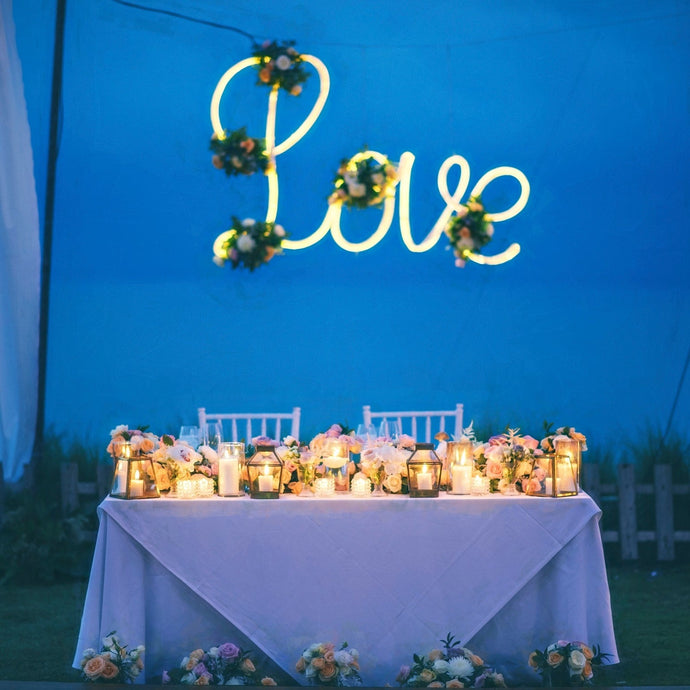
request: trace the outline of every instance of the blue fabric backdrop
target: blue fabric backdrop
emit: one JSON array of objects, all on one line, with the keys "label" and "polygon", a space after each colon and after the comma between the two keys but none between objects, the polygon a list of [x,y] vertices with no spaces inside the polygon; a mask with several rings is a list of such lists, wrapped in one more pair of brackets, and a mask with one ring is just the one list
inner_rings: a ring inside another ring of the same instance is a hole
[{"label": "blue fabric backdrop", "polygon": [[[312,233],[323,216],[338,161],[367,145],[397,161],[404,150],[418,156],[412,176],[412,224],[416,239],[424,237],[444,206],[435,186],[438,167],[448,155],[460,153],[471,163],[472,185],[490,168],[508,164],[525,171],[533,190],[525,212],[496,228],[496,251],[517,240],[523,252],[504,266],[456,268],[443,240],[429,253],[412,254],[402,245],[397,218],[385,239],[370,252],[349,255],[329,237],[308,250],[286,253],[252,274],[214,266],[210,246],[233,216],[263,218],[267,195],[264,178],[229,179],[211,166],[209,104],[216,82],[229,66],[250,55],[251,41],[230,31],[105,0],[71,0],[68,4],[49,339],[47,420],[57,428],[103,441],[116,423],[150,424],[159,434],[195,420],[197,406],[233,411],[282,410],[301,405],[305,438],[336,421],[357,424],[363,404],[392,408],[441,408],[464,402],[467,420],[485,430],[500,431],[508,424],[538,436],[543,419],[578,427],[595,443],[610,444],[651,424],[666,425],[690,344],[688,198],[690,172],[688,102],[690,3],[683,0],[466,2],[303,3],[294,1],[144,0],[140,4],[234,26],[263,39],[295,39],[299,50],[318,56],[329,68],[333,86],[323,114],[304,140],[280,158],[281,198],[278,219],[296,239]],[[54,0],[25,0],[14,8],[37,166],[45,146]],[[263,134],[267,94],[249,75],[233,82],[222,103],[226,127],[248,126],[255,137]],[[298,99],[280,98],[279,138],[299,124],[316,94],[313,78]],[[377,225],[380,211],[343,213],[347,236],[364,236]],[[515,187],[498,183],[485,194],[488,207],[506,208],[515,197]],[[688,432],[690,390],[684,386],[675,415],[676,427]]]}]

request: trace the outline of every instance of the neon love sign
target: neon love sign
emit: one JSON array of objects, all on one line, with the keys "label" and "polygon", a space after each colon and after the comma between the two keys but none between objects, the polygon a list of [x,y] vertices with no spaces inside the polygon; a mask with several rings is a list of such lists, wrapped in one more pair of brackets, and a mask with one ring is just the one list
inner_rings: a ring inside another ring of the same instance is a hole
[{"label": "neon love sign", "polygon": [[[468,161],[460,155],[449,156],[440,166],[437,178],[438,189],[445,206],[429,233],[420,243],[413,239],[409,213],[411,176],[415,155],[404,150],[398,163],[399,221],[401,236],[406,247],[412,252],[419,253],[428,251],[436,245],[453,213],[461,214],[465,207],[460,203],[470,184],[470,167]],[[303,54],[301,59],[315,68],[319,78],[319,94],[309,114],[298,128],[280,143],[275,141],[275,128],[277,112],[278,85],[273,85],[269,96],[265,135],[266,149],[272,164],[266,173],[268,184],[268,204],[265,222],[275,222],[278,210],[279,194],[279,180],[276,159],[303,138],[317,120],[326,102],[330,88],[330,76],[324,64],[314,56]],[[283,248],[294,250],[304,249],[318,243],[330,232],[336,244],[348,252],[361,252],[370,249],[380,242],[391,227],[395,210],[395,194],[384,200],[381,218],[376,229],[367,239],[360,242],[350,242],[344,237],[341,227],[342,204],[330,204],[321,224],[312,234],[300,240],[285,239],[282,243]],[[516,202],[506,210],[487,214],[487,219],[494,223],[501,222],[514,217],[524,209],[530,194],[530,185],[524,173],[514,167],[500,166],[485,173],[472,188],[469,196],[480,196],[491,182],[502,177],[512,177],[520,184],[520,193]],[[221,77],[212,96],[210,114],[214,132],[220,138],[225,137],[219,114],[220,101],[230,81],[244,69],[253,67],[260,62],[260,58],[252,57],[238,62]],[[520,252],[520,245],[514,242],[503,252],[490,256],[470,252],[466,257],[478,264],[495,265],[511,260]],[[216,237],[213,248],[217,257],[224,257],[223,244],[229,235],[229,230]],[[448,174],[456,165],[460,170],[460,177],[452,194],[448,186]],[[377,151],[368,151],[363,155],[370,156],[380,163],[385,160],[385,156]]]}]

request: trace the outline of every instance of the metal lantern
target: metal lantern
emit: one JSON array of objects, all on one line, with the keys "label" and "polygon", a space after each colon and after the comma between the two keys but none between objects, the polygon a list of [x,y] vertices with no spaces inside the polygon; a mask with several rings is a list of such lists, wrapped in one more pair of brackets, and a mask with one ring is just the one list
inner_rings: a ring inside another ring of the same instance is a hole
[{"label": "metal lantern", "polygon": [[442,463],[436,454],[432,443],[416,443],[414,452],[410,456],[407,461],[409,495],[414,498],[419,497],[438,497],[442,467]]},{"label": "metal lantern", "polygon": [[555,437],[553,441],[555,454],[567,456],[572,466],[576,479],[576,483],[579,491],[580,481],[581,455],[581,442],[564,435],[560,435]]},{"label": "metal lantern", "polygon": [[156,476],[151,455],[133,454],[130,442],[126,441],[121,446],[119,456],[116,458],[113,481],[110,493],[112,497],[126,499],[159,498],[160,494],[156,482]]},{"label": "metal lantern", "polygon": [[448,492],[454,494],[470,494],[472,487],[473,465],[473,443],[468,439],[464,439],[456,442],[448,442],[446,447],[447,451],[446,458],[448,469],[449,480],[448,485]]},{"label": "metal lantern", "polygon": [[246,463],[248,474],[250,497],[260,499],[279,499],[282,483],[283,463],[277,455],[273,446],[267,445],[258,445],[254,454]]},{"label": "metal lantern", "polygon": [[578,492],[577,478],[574,465],[569,455],[549,454],[539,456],[535,456],[529,478],[526,484],[525,493],[531,496],[554,497],[576,496]]}]

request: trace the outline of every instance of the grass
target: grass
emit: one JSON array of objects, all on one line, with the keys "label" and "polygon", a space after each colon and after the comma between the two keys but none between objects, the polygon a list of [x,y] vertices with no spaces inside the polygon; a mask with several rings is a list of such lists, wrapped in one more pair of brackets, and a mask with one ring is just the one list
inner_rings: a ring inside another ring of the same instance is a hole
[{"label": "grass", "polygon": [[[686,685],[687,641],[690,637],[690,619],[687,612],[690,599],[690,563],[670,565],[611,565],[608,570],[615,629],[621,665],[603,672],[597,684],[639,686]],[[77,682],[80,674],[70,666],[74,655],[86,585],[83,581],[68,583],[30,586],[6,585],[0,588],[0,680]]]}]

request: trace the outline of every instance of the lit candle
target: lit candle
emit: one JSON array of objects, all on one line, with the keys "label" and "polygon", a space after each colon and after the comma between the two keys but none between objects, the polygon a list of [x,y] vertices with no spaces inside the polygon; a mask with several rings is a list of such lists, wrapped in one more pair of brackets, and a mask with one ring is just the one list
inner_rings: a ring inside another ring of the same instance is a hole
[{"label": "lit candle", "polygon": [[369,496],[371,492],[371,484],[370,480],[366,477],[354,477],[351,484],[352,494],[359,497]]},{"label": "lit candle", "polygon": [[417,473],[417,489],[420,491],[428,491],[432,490],[432,478],[431,473],[427,470],[427,465],[423,465],[422,471]]},{"label": "lit candle", "polygon": [[451,474],[452,484],[452,493],[457,494],[469,494],[471,490],[472,474],[472,467],[469,465],[453,465]]},{"label": "lit candle", "polygon": [[553,494],[553,490],[552,479],[551,477],[547,477],[544,481],[545,485],[545,494],[549,496]]},{"label": "lit candle", "polygon": [[274,490],[274,486],[273,477],[271,473],[268,465],[264,465],[263,474],[258,476],[258,484],[260,492],[271,492]]},{"label": "lit candle", "polygon": [[576,492],[577,490],[574,476],[572,460],[570,456],[565,456],[557,460],[557,485],[559,492]]},{"label": "lit candle", "polygon": [[330,496],[334,494],[335,489],[335,485],[333,477],[320,477],[315,480],[315,492],[316,496]]},{"label": "lit candle", "polygon": [[130,480],[130,488],[129,495],[131,498],[142,497],[144,493],[144,481],[140,478],[140,474],[138,470],[136,470],[134,478]]},{"label": "lit candle", "polygon": [[115,479],[113,493],[116,494],[124,494],[126,490],[127,470],[127,463],[123,461],[118,461],[117,466]]},{"label": "lit candle", "polygon": [[237,455],[231,455],[227,445],[219,458],[218,471],[218,494],[221,496],[232,496],[239,494],[239,463]]}]

